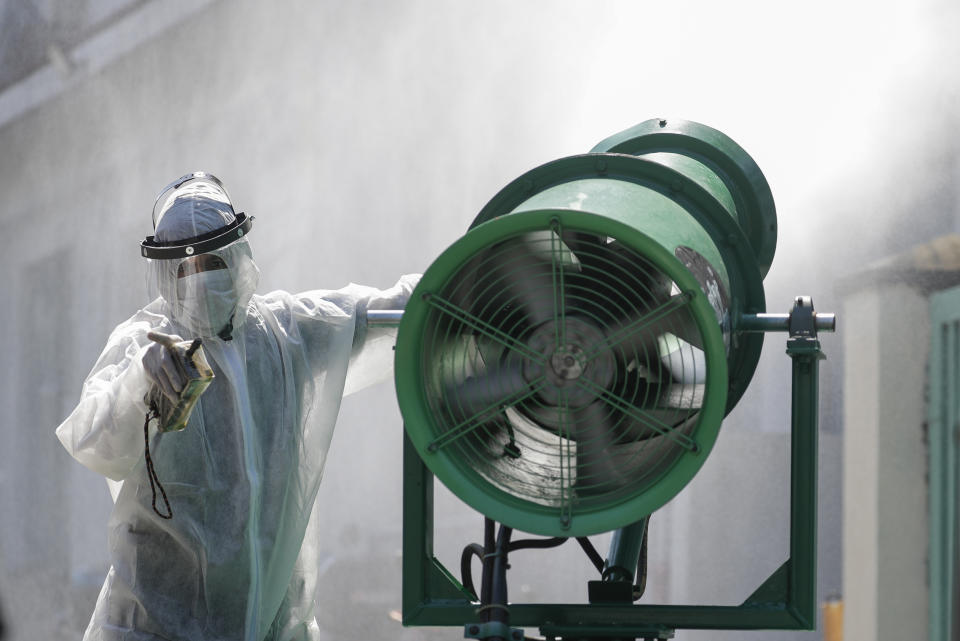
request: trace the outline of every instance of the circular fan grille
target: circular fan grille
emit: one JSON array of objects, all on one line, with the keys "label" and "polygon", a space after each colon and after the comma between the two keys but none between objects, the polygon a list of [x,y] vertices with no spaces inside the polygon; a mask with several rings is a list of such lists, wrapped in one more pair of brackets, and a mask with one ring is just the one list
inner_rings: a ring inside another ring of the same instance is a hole
[{"label": "circular fan grille", "polygon": [[[700,424],[709,377],[704,345],[712,314],[695,313],[706,302],[690,277],[682,283],[627,242],[555,214],[539,229],[515,230],[467,257],[430,291],[421,292],[425,310],[419,330],[419,367],[422,402],[428,407],[429,425],[415,428],[414,440],[425,461],[444,461],[434,472],[446,482],[442,470],[451,467],[489,499],[546,519],[514,523],[514,527],[546,533],[567,533],[580,515],[601,513],[652,491],[683,458],[703,458],[715,434],[704,436]],[[622,517],[628,522],[642,516],[635,504]]]}]

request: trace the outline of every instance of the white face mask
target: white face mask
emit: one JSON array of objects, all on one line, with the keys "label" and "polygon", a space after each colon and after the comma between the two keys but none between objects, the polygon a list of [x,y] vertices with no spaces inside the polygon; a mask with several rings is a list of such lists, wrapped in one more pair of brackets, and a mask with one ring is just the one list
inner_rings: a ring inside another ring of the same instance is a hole
[{"label": "white face mask", "polygon": [[232,328],[232,323],[238,303],[238,296],[229,269],[216,269],[209,271],[204,271],[177,278],[177,292],[179,307],[178,321],[202,336],[220,335],[226,328]]}]

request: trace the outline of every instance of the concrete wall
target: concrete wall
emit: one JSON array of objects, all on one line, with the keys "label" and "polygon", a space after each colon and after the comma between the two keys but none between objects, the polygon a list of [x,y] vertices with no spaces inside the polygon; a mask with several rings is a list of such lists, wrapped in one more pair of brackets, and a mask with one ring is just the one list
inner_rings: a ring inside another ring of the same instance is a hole
[{"label": "concrete wall", "polygon": [[926,479],[927,462],[924,436],[926,356],[929,352],[929,304],[926,295],[903,283],[884,283],[852,291],[845,300],[843,310],[845,366],[844,451],[843,474],[844,512],[843,553],[844,638],[849,641],[927,638],[928,589],[926,571],[928,539]]}]

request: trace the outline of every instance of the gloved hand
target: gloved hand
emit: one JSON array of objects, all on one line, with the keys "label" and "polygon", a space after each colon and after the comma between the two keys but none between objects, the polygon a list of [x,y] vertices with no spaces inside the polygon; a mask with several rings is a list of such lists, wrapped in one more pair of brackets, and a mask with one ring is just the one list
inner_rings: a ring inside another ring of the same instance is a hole
[{"label": "gloved hand", "polygon": [[183,389],[188,380],[176,360],[177,356],[173,352],[173,346],[184,339],[176,335],[169,335],[151,331],[148,335],[154,342],[147,350],[142,359],[146,375],[172,403],[176,403],[179,399],[179,394]]}]

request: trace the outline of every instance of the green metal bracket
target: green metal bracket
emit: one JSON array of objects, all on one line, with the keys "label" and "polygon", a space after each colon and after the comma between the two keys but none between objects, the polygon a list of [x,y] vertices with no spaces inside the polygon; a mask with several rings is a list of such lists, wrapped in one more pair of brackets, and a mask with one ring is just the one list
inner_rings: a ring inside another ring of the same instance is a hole
[{"label": "green metal bracket", "polygon": [[777,605],[785,602],[789,591],[790,561],[787,561],[776,571],[744,601],[744,605]]},{"label": "green metal bracket", "polygon": [[[818,450],[818,363],[824,357],[816,336],[817,325],[797,329],[744,319],[744,331],[791,330],[786,352],[792,364],[790,557],[739,606],[700,605],[564,604],[538,604],[516,603],[509,606],[511,626],[538,627],[547,637],[574,638],[614,638],[618,637],[671,638],[673,629],[688,628],[715,629],[814,629],[816,620],[816,561]],[[459,626],[478,621],[477,605],[459,582],[433,556],[433,478],[405,434],[404,443],[403,622],[406,626]],[[798,299],[797,308],[806,299]]]},{"label": "green metal bracket", "polygon": [[818,364],[824,357],[816,338],[790,338],[788,342],[787,353],[793,361],[792,390],[791,473],[791,502],[790,569],[788,575],[788,591],[784,604],[799,625],[799,629],[814,629],[816,622],[817,511],[818,469]]}]

